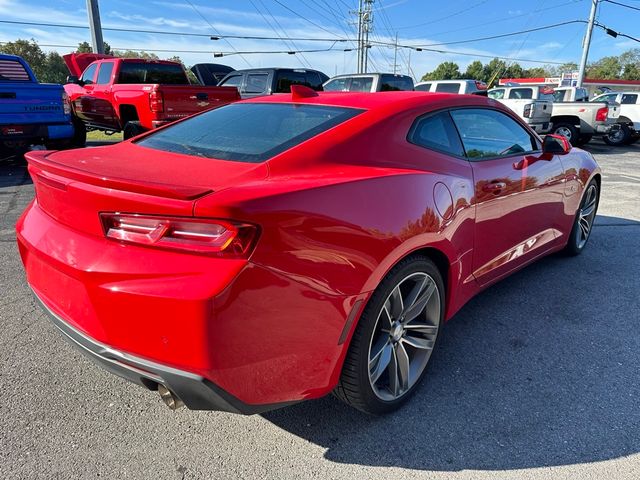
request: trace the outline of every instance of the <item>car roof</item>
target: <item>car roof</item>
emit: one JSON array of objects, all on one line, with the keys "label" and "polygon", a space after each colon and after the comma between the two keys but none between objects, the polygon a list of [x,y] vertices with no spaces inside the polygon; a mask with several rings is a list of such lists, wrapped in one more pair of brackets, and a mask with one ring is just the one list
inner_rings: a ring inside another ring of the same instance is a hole
[{"label": "car roof", "polygon": [[403,74],[399,74],[380,72],[369,72],[365,73],[360,73],[342,74],[336,75],[330,78],[330,80],[338,78],[364,77],[367,76],[374,76],[389,75],[397,77],[404,77],[411,78],[410,76]]},{"label": "car roof", "polygon": [[0,59],[3,60],[19,61],[23,59],[19,56],[10,54],[6,54],[0,53]]},{"label": "car roof", "polygon": [[228,73],[230,74],[234,74],[248,72],[271,71],[293,71],[316,72],[323,73],[318,70],[314,69],[301,67],[302,68],[284,67],[255,67],[257,68],[252,68],[237,70]]},{"label": "car roof", "polygon": [[295,100],[291,94],[279,94],[254,98],[242,101],[242,103],[286,103],[330,106],[371,110],[401,111],[428,105],[451,107],[468,105],[473,106],[488,106],[505,109],[498,101],[475,95],[463,95],[448,93],[433,93],[418,91],[391,91],[389,92],[363,93],[341,92],[313,92],[318,94],[316,95],[302,98],[298,97]]}]

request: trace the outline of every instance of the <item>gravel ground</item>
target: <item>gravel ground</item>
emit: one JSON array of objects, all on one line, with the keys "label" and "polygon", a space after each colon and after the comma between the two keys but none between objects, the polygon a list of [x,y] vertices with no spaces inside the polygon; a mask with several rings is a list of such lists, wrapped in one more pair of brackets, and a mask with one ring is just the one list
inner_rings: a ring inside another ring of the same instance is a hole
[{"label": "gravel ground", "polygon": [[596,228],[584,254],[572,260],[553,255],[485,291],[465,306],[445,328],[427,380],[412,401],[398,413],[382,418],[366,417],[329,397],[258,416],[245,417],[215,412],[169,411],[157,396],[100,370],[71,348],[37,308],[26,285],[14,239],[14,222],[34,193],[23,162],[13,159],[0,162],[0,478],[36,479],[109,478],[226,479],[249,478],[270,479],[379,479],[412,478],[455,479],[557,479],[640,479],[640,279],[640,145],[617,150],[595,142],[590,148],[604,169],[603,194]]}]

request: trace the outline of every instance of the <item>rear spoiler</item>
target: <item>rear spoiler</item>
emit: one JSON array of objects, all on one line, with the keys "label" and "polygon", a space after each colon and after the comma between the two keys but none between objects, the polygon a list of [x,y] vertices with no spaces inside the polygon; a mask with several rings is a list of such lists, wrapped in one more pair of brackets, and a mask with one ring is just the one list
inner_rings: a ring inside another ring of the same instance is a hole
[{"label": "rear spoiler", "polygon": [[194,64],[190,69],[194,74],[200,83],[205,86],[217,86],[220,81],[229,73],[235,71],[235,69],[226,65],[206,63]]},{"label": "rear spoiler", "polygon": [[97,60],[108,58],[116,58],[111,55],[91,53],[70,53],[63,56],[64,61],[71,75],[75,76],[79,78],[87,67],[92,63]]}]

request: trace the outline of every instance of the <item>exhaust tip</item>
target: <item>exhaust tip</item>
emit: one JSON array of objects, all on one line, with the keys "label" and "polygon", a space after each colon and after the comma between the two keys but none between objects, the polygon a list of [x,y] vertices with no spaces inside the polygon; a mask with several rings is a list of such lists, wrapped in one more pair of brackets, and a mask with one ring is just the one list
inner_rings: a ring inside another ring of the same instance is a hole
[{"label": "exhaust tip", "polygon": [[172,410],[176,410],[184,406],[184,403],[172,392],[165,386],[159,383],[158,387],[158,391],[163,402]]}]

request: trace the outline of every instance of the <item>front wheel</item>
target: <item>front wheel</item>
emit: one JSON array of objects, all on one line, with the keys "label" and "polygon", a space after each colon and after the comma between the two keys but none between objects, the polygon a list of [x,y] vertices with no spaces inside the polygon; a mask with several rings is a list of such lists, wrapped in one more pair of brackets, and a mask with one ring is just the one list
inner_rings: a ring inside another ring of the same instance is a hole
[{"label": "front wheel", "polygon": [[590,237],[597,211],[599,200],[599,192],[598,183],[593,179],[588,185],[584,192],[582,200],[578,209],[572,229],[565,249],[565,253],[571,256],[575,256],[581,253],[584,249]]},{"label": "front wheel", "polygon": [[125,124],[123,131],[123,139],[126,140],[132,138],[145,132],[145,129],[141,126],[139,121],[130,121]]},{"label": "front wheel", "polygon": [[339,383],[333,394],[346,403],[366,413],[381,414],[394,411],[409,399],[424,376],[432,353],[438,337],[444,314],[444,287],[441,274],[433,262],[426,257],[413,256],[404,260],[391,270],[372,295],[360,319],[349,348]]},{"label": "front wheel", "polygon": [[579,142],[579,134],[575,126],[569,123],[559,123],[554,126],[553,133],[565,137],[572,145],[576,146]]}]

